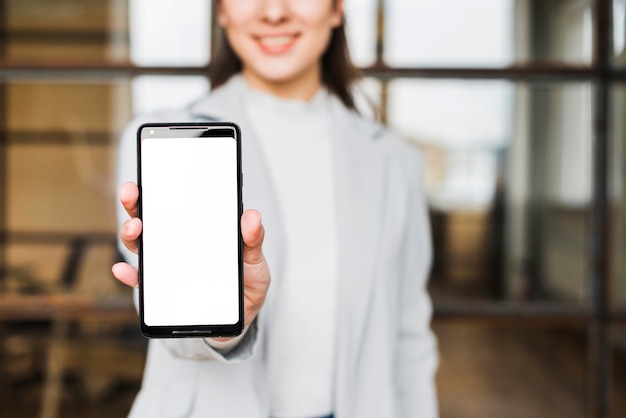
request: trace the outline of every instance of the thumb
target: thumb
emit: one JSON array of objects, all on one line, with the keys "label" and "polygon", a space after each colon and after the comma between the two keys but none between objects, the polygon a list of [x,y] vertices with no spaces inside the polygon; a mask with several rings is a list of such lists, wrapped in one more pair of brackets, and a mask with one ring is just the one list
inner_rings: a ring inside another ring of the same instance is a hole
[{"label": "thumb", "polygon": [[242,214],[241,221],[241,229],[244,246],[244,262],[247,263],[254,264],[262,262],[264,259],[262,251],[262,247],[265,232],[262,224],[260,212],[253,210],[247,210]]}]

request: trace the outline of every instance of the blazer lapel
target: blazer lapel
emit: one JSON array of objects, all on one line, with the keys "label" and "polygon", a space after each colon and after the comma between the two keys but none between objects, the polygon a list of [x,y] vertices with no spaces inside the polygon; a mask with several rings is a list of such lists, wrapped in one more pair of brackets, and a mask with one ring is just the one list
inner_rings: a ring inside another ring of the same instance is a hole
[{"label": "blazer lapel", "polygon": [[[374,280],[378,249],[381,240],[383,209],[387,178],[387,170],[388,159],[376,138],[383,132],[380,126],[363,120],[350,112],[337,102],[333,108],[334,146],[334,166],[336,182],[335,195],[337,207],[337,219],[339,242],[339,288],[338,327],[337,346],[338,382],[337,389],[341,391],[354,386],[350,384],[341,384],[347,379],[352,379],[356,374],[354,370],[362,342]],[[339,394],[342,399],[351,399],[350,394],[343,393]]]}]

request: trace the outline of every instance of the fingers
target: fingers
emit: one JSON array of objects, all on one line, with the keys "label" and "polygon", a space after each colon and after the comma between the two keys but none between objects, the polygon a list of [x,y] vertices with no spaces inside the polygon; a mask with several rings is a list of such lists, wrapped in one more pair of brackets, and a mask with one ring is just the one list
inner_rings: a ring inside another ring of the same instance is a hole
[{"label": "fingers", "polygon": [[243,214],[241,220],[242,237],[244,242],[244,262],[246,263],[255,264],[264,261],[262,250],[262,246],[264,238],[264,229],[261,220],[261,216],[259,212],[255,210],[246,210]]},{"label": "fingers", "polygon": [[138,216],[138,211],[137,207],[139,195],[139,191],[137,185],[131,182],[127,182],[120,186],[119,194],[120,200],[123,206],[131,218],[134,218]]},{"label": "fingers", "polygon": [[138,272],[136,268],[131,266],[126,263],[121,262],[113,265],[112,270],[113,275],[121,282],[133,288],[138,286]]},{"label": "fingers", "polygon": [[120,231],[120,237],[124,245],[132,252],[137,253],[138,249],[138,239],[141,233],[142,229],[142,223],[140,219],[136,218],[132,218],[124,222]]},{"label": "fingers", "polygon": [[121,203],[131,218],[124,223],[120,231],[120,237],[125,246],[131,251],[136,253],[138,251],[137,242],[142,229],[141,221],[137,218],[138,214],[138,203],[139,191],[137,185],[131,182],[126,182],[120,186],[119,194]]}]

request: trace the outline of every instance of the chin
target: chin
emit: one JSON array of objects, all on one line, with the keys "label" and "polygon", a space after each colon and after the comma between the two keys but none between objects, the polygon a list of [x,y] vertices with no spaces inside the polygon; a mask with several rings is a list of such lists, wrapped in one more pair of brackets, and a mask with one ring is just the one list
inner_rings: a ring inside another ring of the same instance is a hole
[{"label": "chin", "polygon": [[287,83],[294,80],[298,78],[298,71],[287,71],[284,67],[280,66],[272,68],[272,66],[265,66],[262,71],[257,71],[256,73],[259,78],[267,82],[275,84],[282,84]]}]

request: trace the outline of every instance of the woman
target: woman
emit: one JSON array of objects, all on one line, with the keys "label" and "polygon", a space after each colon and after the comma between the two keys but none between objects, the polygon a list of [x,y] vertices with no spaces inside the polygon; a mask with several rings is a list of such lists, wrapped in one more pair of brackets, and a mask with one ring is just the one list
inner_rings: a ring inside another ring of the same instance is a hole
[{"label": "woman", "polygon": [[[225,35],[211,68],[212,94],[185,109],[141,117],[129,125],[122,138],[119,163],[121,219],[132,217],[121,225],[120,236],[128,262],[133,261],[142,224],[136,217],[137,187],[129,182],[135,179],[135,130],[141,122],[223,120],[238,122],[243,132],[244,201],[250,209],[241,218],[244,243],[245,332],[235,339],[179,339],[150,341],[143,385],[130,414],[134,417],[217,417],[302,418],[334,416],[338,418],[433,417],[438,414],[433,377],[437,362],[436,345],[430,329],[431,306],[425,288],[431,257],[427,214],[420,185],[422,164],[417,152],[374,122],[357,115],[350,89],[357,76],[349,60],[344,33],[342,0],[221,0],[215,5],[219,23]],[[130,286],[137,286],[137,270],[124,262],[113,266],[114,276]]]}]

